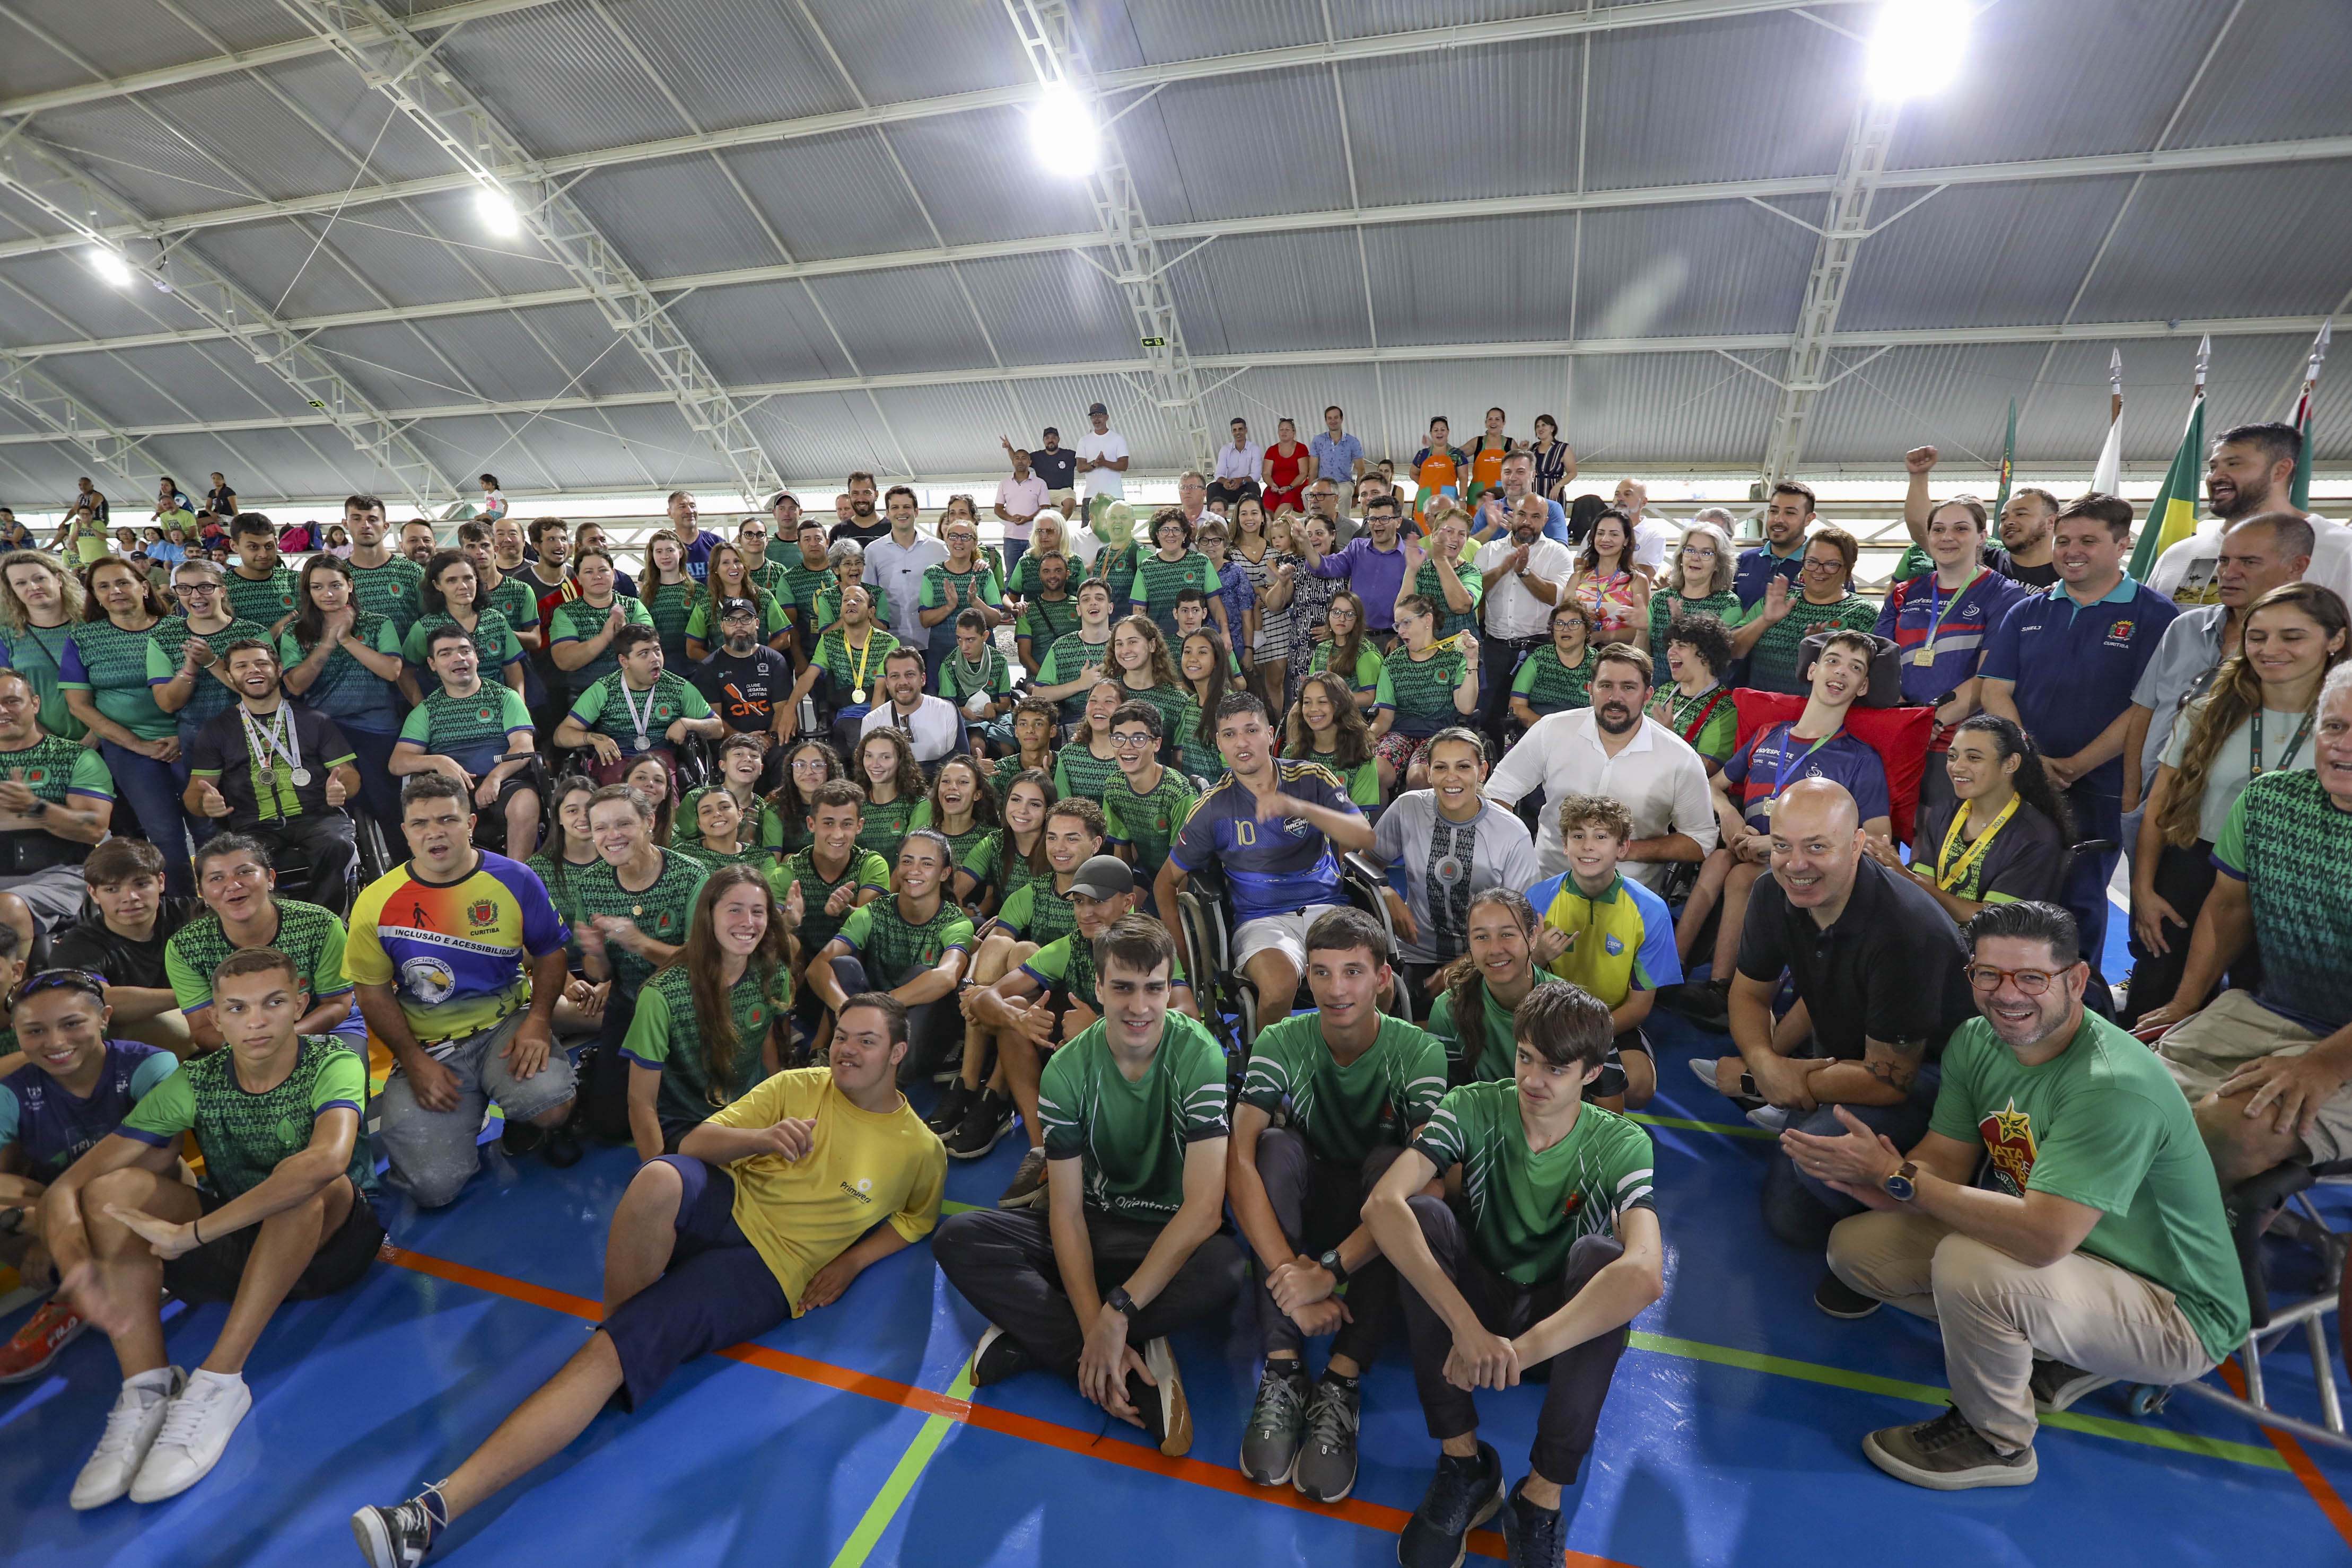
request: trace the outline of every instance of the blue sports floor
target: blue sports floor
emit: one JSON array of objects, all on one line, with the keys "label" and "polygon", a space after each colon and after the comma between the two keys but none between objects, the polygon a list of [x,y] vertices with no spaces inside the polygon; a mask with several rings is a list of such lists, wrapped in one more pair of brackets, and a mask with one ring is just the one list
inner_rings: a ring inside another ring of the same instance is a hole
[{"label": "blue sports floor", "polygon": [[[1330,1510],[1243,1483],[1233,1465],[1256,1372],[1252,1346],[1234,1332],[1192,1333],[1177,1343],[1200,1435],[1190,1460],[1167,1461],[1056,1382],[1032,1375],[965,1404],[958,1378],[981,1324],[918,1246],[869,1270],[841,1301],[734,1353],[688,1367],[636,1417],[606,1413],[566,1452],[445,1536],[435,1563],[702,1564],[1163,1564],[1204,1551],[1229,1563],[1385,1563],[1433,1463],[1400,1342],[1368,1377],[1361,1475],[1353,1499]],[[1901,1562],[1910,1568],[2119,1562],[2296,1568],[2352,1556],[2352,1461],[2293,1446],[2184,1397],[2160,1416],[2135,1422],[2111,1388],[2043,1427],[2040,1480],[2030,1488],[1945,1496],[1885,1479],[1858,1451],[1865,1430],[1931,1416],[1941,1400],[1942,1364],[1931,1327],[1890,1311],[1852,1324],[1826,1318],[1809,1301],[1821,1262],[1774,1243],[1757,1220],[1755,1192],[1770,1145],[1695,1084],[1681,1061],[1721,1047],[1673,1018],[1659,1024],[1658,1199],[1669,1255],[1667,1296],[1635,1324],[1583,1483],[1570,1492],[1571,1563],[1663,1567]],[[451,1210],[395,1224],[404,1254],[343,1297],[285,1309],[247,1370],[257,1404],[211,1477],[173,1501],[73,1514],[65,1499],[117,1385],[108,1345],[87,1334],[40,1381],[0,1392],[0,1562],[52,1568],[357,1563],[346,1516],[440,1477],[579,1344],[594,1314],[607,1218],[635,1163],[626,1149],[599,1149],[570,1172],[500,1162]],[[1481,1396],[1486,1434],[1521,1473],[1539,1388]],[[1022,1141],[1016,1133],[985,1161],[951,1166],[950,1200],[985,1205],[1009,1179]],[[167,1326],[175,1359],[192,1365],[208,1348],[225,1309],[175,1310]],[[2264,1364],[2289,1408],[2315,1412],[2307,1366],[2294,1342]],[[1501,1556],[1499,1536],[1474,1536],[1473,1561]]]}]

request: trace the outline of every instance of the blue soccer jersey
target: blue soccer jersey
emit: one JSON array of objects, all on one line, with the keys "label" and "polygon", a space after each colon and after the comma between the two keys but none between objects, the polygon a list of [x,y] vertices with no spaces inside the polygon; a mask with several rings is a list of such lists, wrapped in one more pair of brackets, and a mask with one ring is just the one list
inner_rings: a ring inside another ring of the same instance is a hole
[{"label": "blue soccer jersey", "polygon": [[[1229,881],[1238,919],[1242,922],[1339,901],[1339,865],[1325,833],[1302,818],[1261,820],[1254,794],[1229,772],[1195,806],[1171,850],[1169,862],[1190,874],[1217,864]],[[1343,783],[1321,765],[1305,759],[1277,762],[1281,792],[1316,806],[1356,817],[1362,815]]]}]

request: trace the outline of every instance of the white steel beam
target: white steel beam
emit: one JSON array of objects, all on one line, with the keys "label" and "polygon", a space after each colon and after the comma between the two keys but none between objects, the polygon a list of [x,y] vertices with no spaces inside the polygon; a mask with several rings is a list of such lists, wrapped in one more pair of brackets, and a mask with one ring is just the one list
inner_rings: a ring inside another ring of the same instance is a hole
[{"label": "white steel beam", "polygon": [[525,231],[572,277],[616,334],[625,338],[656,373],[692,429],[707,443],[735,479],[747,504],[755,506],[780,484],[775,465],[765,453],[734,399],[656,296],[568,193],[564,183],[547,172],[483,102],[431,56],[434,50],[373,0],[279,0],[290,12],[302,18],[378,92],[434,140],[482,192],[510,201]]},{"label": "white steel beam", "polygon": [[[309,343],[309,334],[288,325],[258,300],[203,260],[192,248],[177,250],[163,227],[144,219],[122,195],[29,136],[18,136],[0,151],[0,185],[62,224],[80,228],[95,260],[109,257],[128,268],[135,280],[127,287],[151,286],[192,311],[214,335],[235,338],[258,366],[283,382],[326,423],[340,431],[374,468],[368,482],[379,485],[378,474],[391,477],[390,488],[423,507],[456,500],[457,493],[394,420],[381,411]],[[103,236],[84,215],[104,210],[135,225],[142,238],[130,246]],[[9,386],[30,388],[34,383],[22,374],[7,377]]]},{"label": "white steel beam", "polygon": [[142,444],[142,436],[115,425],[40,372],[37,366],[0,349],[0,392],[40,427],[42,433],[0,437],[0,444],[65,443],[78,451],[100,471],[117,480],[131,497],[142,493],[169,466]]}]

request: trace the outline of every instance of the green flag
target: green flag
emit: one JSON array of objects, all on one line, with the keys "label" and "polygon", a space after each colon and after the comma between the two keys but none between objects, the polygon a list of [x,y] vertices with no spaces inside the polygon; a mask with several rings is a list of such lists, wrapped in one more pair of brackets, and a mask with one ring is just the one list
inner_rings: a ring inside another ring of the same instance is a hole
[{"label": "green flag", "polygon": [[2195,532],[2197,507],[2200,492],[2204,453],[2203,422],[2204,402],[2201,386],[2192,403],[2186,430],[2164,480],[2146,515],[2129,566],[2129,575],[2144,582],[2165,549]]}]

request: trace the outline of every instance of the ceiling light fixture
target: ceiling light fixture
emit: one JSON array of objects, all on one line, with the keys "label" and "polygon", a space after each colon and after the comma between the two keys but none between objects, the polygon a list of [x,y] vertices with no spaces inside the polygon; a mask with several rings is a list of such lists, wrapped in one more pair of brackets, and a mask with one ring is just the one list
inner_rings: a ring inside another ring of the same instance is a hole
[{"label": "ceiling light fixture", "polygon": [[516,237],[521,233],[521,221],[519,209],[513,199],[504,192],[486,185],[477,193],[476,201],[478,214],[487,228],[500,237]]},{"label": "ceiling light fixture", "polygon": [[1089,106],[1075,88],[1066,81],[1050,84],[1028,115],[1031,147],[1037,160],[1054,172],[1072,177],[1083,176],[1094,171],[1099,155],[1098,134]]},{"label": "ceiling light fixture", "polygon": [[115,287],[126,287],[133,281],[136,275],[125,257],[115,250],[100,246],[94,246],[89,250],[89,265],[100,278]]},{"label": "ceiling light fixture", "polygon": [[1953,85],[1964,62],[1974,7],[1968,0],[1887,0],[1880,8],[1865,50],[1864,74],[1869,91],[1881,99],[1903,99],[1936,94]]}]

